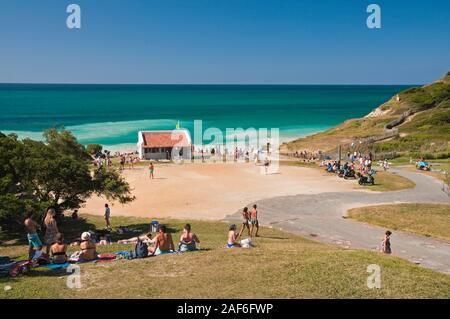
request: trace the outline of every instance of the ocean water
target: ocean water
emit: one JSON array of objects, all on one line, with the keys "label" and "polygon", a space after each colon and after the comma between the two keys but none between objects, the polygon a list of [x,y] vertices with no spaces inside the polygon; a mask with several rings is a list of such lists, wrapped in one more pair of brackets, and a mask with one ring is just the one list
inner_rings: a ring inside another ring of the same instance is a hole
[{"label": "ocean water", "polygon": [[102,144],[111,149],[133,149],[137,141],[137,131],[142,130],[173,129],[179,120],[182,127],[192,130],[194,120],[203,120],[203,129],[215,127],[225,131],[226,128],[278,128],[283,141],[310,134],[329,128],[350,118],[362,117],[397,93],[411,86],[321,85],[104,85],[0,84],[0,131],[4,133],[16,133],[21,138],[28,137],[41,140],[43,130],[52,127],[64,127],[72,131],[82,144],[97,143]]}]

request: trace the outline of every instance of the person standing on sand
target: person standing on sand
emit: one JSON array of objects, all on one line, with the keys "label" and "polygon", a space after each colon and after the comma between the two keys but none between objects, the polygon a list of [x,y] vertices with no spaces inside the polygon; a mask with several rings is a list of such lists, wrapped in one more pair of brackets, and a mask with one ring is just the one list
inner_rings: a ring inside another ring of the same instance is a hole
[{"label": "person standing on sand", "polygon": [[267,156],[264,162],[265,174],[266,175],[268,174],[268,170],[270,165],[270,161],[268,157]]},{"label": "person standing on sand", "polygon": [[154,166],[152,162],[149,164],[149,177],[150,179],[154,179]]},{"label": "person standing on sand", "polygon": [[26,213],[26,214],[24,222],[25,229],[27,233],[27,237],[29,245],[28,256],[29,254],[29,259],[30,261],[33,257],[35,251],[41,251],[43,245],[37,233],[37,232],[40,228],[39,224],[32,219],[32,212],[31,210]]},{"label": "person standing on sand", "polygon": [[242,227],[238,235],[237,236],[238,239],[242,234],[245,228],[247,228],[248,232],[248,236],[250,237],[251,236],[250,231],[249,220],[249,216],[248,207],[244,207],[244,208],[242,212],[242,217],[243,221],[242,223]]},{"label": "person standing on sand", "polygon": [[381,251],[381,252],[386,254],[390,254],[392,253],[391,248],[390,237],[392,233],[388,230],[387,232],[386,230],[384,237],[382,238]]},{"label": "person standing on sand", "polygon": [[105,205],[105,211],[104,216],[106,224],[106,228],[108,229],[112,228],[110,226],[110,209],[108,204],[106,202]]},{"label": "person standing on sand", "polygon": [[258,218],[257,205],[255,204],[250,210],[250,215],[249,224],[251,225],[250,232],[250,237],[254,236],[253,235],[253,230],[255,226],[256,228],[255,237],[259,237],[258,233],[259,229],[259,223]]}]

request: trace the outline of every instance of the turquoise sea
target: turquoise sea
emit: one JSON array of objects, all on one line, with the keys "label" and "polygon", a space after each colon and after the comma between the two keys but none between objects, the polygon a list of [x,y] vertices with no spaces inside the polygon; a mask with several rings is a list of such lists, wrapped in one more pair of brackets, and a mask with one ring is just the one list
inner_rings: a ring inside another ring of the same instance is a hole
[{"label": "turquoise sea", "polygon": [[224,130],[228,128],[280,128],[280,138],[285,141],[329,128],[347,119],[364,116],[396,93],[411,86],[321,85],[97,85],[33,84],[0,84],[0,131],[7,133],[15,132],[21,137],[40,139],[43,129],[55,126],[62,126],[72,131],[82,144],[97,143],[106,145],[110,150],[132,148],[136,145],[138,130],[173,129],[179,120],[182,127],[192,130],[194,120],[203,120],[203,128],[216,127]]}]

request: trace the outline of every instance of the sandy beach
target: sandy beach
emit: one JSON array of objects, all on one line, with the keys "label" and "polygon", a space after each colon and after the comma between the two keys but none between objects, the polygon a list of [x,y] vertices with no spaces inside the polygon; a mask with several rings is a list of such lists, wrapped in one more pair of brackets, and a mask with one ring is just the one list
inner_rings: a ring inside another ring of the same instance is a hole
[{"label": "sandy beach", "polygon": [[[148,217],[164,217],[214,220],[221,219],[230,214],[234,213],[246,205],[255,201],[271,197],[301,194],[314,194],[328,192],[348,191],[352,189],[353,184],[326,174],[315,169],[281,165],[277,173],[267,175],[261,174],[261,167],[250,163],[235,163],[231,164],[215,163],[192,163],[180,165],[174,164],[157,164],[155,170],[155,179],[150,181],[146,166],[137,167],[131,170],[124,170],[123,175],[132,187],[136,200],[130,204],[111,203],[112,216],[116,215]],[[92,197],[79,212],[99,215],[103,214],[105,198]]]}]

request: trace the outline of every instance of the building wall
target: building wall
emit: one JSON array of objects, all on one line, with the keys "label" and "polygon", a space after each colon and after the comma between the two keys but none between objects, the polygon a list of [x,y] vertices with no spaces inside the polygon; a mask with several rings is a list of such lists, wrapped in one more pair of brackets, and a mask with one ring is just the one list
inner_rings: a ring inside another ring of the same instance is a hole
[{"label": "building wall", "polygon": [[[144,141],[142,133],[142,131],[138,131],[138,141],[137,146],[140,160],[166,160],[167,156],[164,148],[159,148],[160,150],[155,152],[151,152],[147,151],[146,150],[143,146],[144,145]],[[181,157],[184,159],[191,159],[191,147],[183,147],[183,154]],[[190,144],[191,139],[189,134],[186,134]],[[169,159],[171,156],[171,154],[169,154]]]}]

